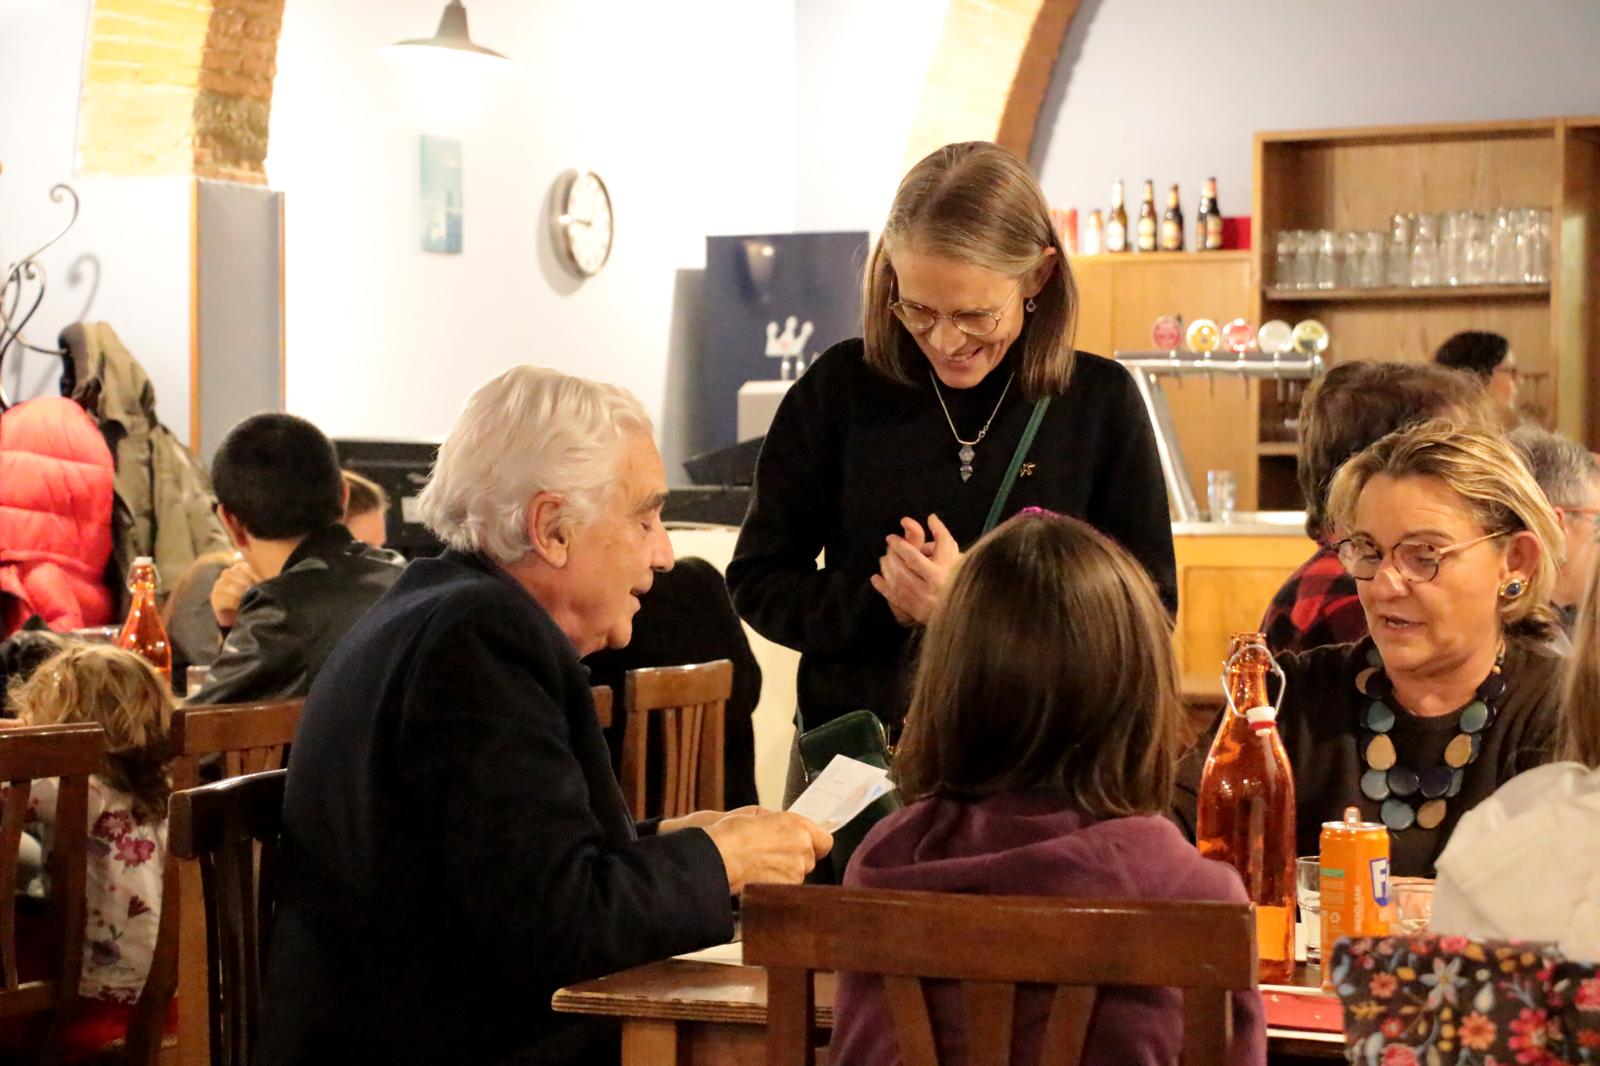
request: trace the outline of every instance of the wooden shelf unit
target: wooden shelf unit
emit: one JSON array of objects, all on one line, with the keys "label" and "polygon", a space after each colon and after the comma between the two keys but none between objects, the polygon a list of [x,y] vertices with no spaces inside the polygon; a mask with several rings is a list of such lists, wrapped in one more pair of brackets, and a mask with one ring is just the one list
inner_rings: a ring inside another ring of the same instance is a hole
[{"label": "wooden shelf unit", "polygon": [[[1600,295],[1600,116],[1520,121],[1262,133],[1256,134],[1253,227],[1256,276],[1269,281],[1277,234],[1284,229],[1388,230],[1393,214],[1537,205],[1552,209],[1551,281],[1548,286],[1480,286],[1427,289],[1255,290],[1250,320],[1319,318],[1330,331],[1329,363],[1350,359],[1428,361],[1439,344],[1459,330],[1484,329],[1508,336],[1522,370],[1542,386],[1544,394],[1523,399],[1549,412],[1552,427],[1600,449]],[[1259,508],[1270,509],[1302,507],[1280,453],[1258,452]],[[1257,426],[1273,426],[1293,415],[1270,389],[1258,390]]]}]

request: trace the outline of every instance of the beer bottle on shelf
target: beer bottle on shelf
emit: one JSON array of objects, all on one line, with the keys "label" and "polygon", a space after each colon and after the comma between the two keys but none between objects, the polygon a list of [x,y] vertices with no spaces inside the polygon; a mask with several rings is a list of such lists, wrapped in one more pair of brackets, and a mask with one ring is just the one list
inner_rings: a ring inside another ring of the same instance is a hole
[{"label": "beer bottle on shelf", "polygon": [[1119,179],[1114,183],[1111,208],[1105,219],[1104,230],[1104,250],[1109,253],[1128,252],[1128,220],[1124,205],[1124,182]]},{"label": "beer bottle on shelf", "polygon": [[1202,195],[1196,221],[1196,233],[1195,244],[1196,250],[1220,250],[1222,246],[1222,219],[1217,203],[1215,177],[1210,177],[1204,182]]},{"label": "beer bottle on shelf", "polygon": [[1154,202],[1153,181],[1147,179],[1143,184],[1142,198],[1137,221],[1137,240],[1136,247],[1138,252],[1149,252],[1157,249],[1157,217]]},{"label": "beer bottle on shelf", "polygon": [[1161,222],[1159,244],[1161,250],[1175,252],[1183,251],[1185,238],[1183,215],[1181,211],[1179,185],[1175,182],[1170,187],[1167,206]]},{"label": "beer bottle on shelf", "polygon": [[1097,255],[1107,250],[1105,246],[1105,229],[1101,211],[1095,209],[1090,211],[1087,219],[1085,232],[1081,247],[1081,253],[1085,255]]},{"label": "beer bottle on shelf", "polygon": [[116,642],[118,647],[141,655],[162,677],[171,688],[171,652],[166,631],[160,617],[156,599],[157,573],[152,557],[140,556],[135,559],[130,567],[127,584],[131,597],[128,614]]},{"label": "beer bottle on shelf", "polygon": [[1268,697],[1267,673],[1276,667],[1260,633],[1234,635],[1234,647],[1224,668],[1226,711],[1204,765],[1197,806],[1197,846],[1202,855],[1229,863],[1239,872],[1256,911],[1259,981],[1282,984],[1293,976],[1295,925],[1295,799],[1292,772],[1276,726],[1276,711]]}]

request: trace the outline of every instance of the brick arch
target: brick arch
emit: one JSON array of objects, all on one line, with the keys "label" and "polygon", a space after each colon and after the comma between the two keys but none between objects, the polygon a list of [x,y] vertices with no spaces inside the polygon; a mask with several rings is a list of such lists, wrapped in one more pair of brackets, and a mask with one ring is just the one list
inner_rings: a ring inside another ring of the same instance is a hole
[{"label": "brick arch", "polygon": [[932,59],[906,150],[907,168],[941,145],[966,140],[993,140],[1025,159],[1029,156],[1037,120],[1070,22],[1080,6],[1080,0],[952,0]]},{"label": "brick arch", "polygon": [[271,97],[284,0],[93,0],[89,18],[77,142],[79,172],[87,174],[132,175],[188,174],[264,185]]}]

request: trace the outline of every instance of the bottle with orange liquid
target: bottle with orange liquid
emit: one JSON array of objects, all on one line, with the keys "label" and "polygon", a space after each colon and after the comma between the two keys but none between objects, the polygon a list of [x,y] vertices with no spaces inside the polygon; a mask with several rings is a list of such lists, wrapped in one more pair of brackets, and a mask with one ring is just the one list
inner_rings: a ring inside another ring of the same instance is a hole
[{"label": "bottle with orange liquid", "polygon": [[1291,768],[1276,727],[1276,709],[1267,696],[1267,673],[1280,672],[1260,633],[1234,635],[1223,677],[1227,708],[1205,764],[1198,798],[1197,843],[1202,855],[1229,863],[1239,872],[1256,911],[1258,950],[1258,979],[1264,983],[1285,983],[1292,978],[1294,967],[1295,905],[1295,796]]},{"label": "bottle with orange liquid", "polygon": [[171,688],[171,653],[165,628],[160,618],[156,599],[157,573],[152,557],[142,556],[134,560],[128,573],[128,586],[131,596],[129,612],[116,642],[118,647],[138,654],[153,666]]}]

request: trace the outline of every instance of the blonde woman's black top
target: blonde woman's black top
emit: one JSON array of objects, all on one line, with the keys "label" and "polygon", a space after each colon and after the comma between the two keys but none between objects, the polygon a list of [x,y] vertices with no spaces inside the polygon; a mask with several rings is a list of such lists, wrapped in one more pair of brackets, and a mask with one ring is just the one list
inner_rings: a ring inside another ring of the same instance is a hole
[{"label": "blonde woman's black top", "polygon": [[[989,432],[975,448],[972,477],[962,482],[957,444],[929,379],[902,386],[868,368],[860,339],[840,343],[821,355],[787,393],[774,419],[758,461],[754,496],[726,576],[739,614],[765,637],[801,652],[798,699],[807,729],[853,709],[868,708],[893,723],[903,716],[914,632],[896,622],[887,603],[868,583],[903,515],[925,524],[930,513],[940,516],[964,551],[976,541],[1033,409],[1017,381],[999,398],[1017,362],[1016,350],[971,390],[940,390],[960,437],[972,441],[993,411]],[[1052,400],[1002,517],[1033,505],[1083,519],[1123,545],[1148,570],[1169,610],[1176,610],[1175,566],[1166,492],[1150,422],[1129,372],[1112,360],[1080,352],[1066,391]]]}]

